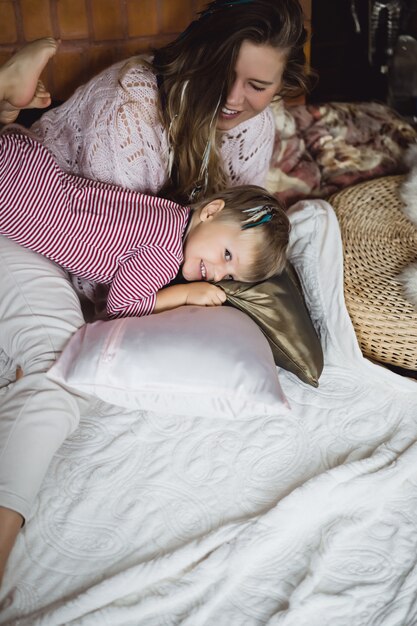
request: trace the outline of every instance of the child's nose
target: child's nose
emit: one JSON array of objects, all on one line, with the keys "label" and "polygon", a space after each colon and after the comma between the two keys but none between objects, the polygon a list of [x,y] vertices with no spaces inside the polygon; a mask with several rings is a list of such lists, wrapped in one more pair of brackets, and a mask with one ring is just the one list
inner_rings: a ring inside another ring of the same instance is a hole
[{"label": "child's nose", "polygon": [[223,266],[219,266],[215,268],[214,276],[215,282],[217,282],[222,280],[231,273],[229,269]]}]

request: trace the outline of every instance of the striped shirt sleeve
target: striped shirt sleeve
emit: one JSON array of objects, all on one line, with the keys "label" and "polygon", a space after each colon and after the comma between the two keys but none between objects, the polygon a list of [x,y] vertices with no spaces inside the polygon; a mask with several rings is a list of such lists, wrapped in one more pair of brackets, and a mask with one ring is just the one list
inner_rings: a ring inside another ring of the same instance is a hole
[{"label": "striped shirt sleeve", "polygon": [[156,301],[156,293],[170,282],[176,276],[181,259],[174,255],[168,250],[158,247],[139,249],[135,255],[126,260],[119,268],[112,281],[107,300],[107,313],[110,318],[150,315],[153,311]]}]

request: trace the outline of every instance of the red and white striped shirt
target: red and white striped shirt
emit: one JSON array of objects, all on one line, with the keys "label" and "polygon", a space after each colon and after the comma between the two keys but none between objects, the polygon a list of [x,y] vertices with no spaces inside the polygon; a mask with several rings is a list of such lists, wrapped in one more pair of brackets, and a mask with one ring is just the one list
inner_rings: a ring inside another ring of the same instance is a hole
[{"label": "red and white striped shirt", "polygon": [[171,201],[130,191],[111,185],[69,175],[59,168],[51,153],[36,140],[15,130],[0,134],[0,233],[22,245],[45,256],[78,276],[109,285],[107,312],[112,317],[148,315],[153,312],[157,292],[175,277],[183,261],[182,240],[189,216],[190,210]]}]

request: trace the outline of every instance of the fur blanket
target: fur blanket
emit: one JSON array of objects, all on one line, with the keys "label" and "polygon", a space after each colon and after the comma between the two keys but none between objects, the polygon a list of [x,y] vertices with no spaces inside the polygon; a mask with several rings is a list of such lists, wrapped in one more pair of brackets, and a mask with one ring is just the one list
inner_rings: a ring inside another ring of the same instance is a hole
[{"label": "fur blanket", "polygon": [[311,198],[326,198],[341,189],[359,182],[382,176],[406,173],[407,167],[403,160],[404,152],[417,138],[416,130],[392,109],[385,105],[373,102],[312,104],[286,107],[281,101],[273,104],[276,129],[274,150],[266,183],[267,188],[288,206],[300,199]]}]

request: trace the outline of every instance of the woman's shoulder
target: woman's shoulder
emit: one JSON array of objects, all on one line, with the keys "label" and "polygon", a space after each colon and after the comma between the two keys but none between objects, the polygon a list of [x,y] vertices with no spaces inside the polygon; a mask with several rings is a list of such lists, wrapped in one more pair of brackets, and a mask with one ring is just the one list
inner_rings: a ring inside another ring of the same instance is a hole
[{"label": "woman's shoulder", "polygon": [[78,89],[74,95],[79,107],[81,102],[86,103],[86,108],[93,110],[107,110],[107,116],[116,115],[114,116],[126,115],[140,118],[142,122],[150,125],[159,124],[159,99],[157,81],[152,68],[148,62],[149,57],[132,57],[113,64],[105,69],[82,88]]},{"label": "woman's shoulder", "polygon": [[148,58],[143,61],[143,57],[135,57],[119,65],[118,72],[118,81],[117,94],[119,103],[122,105],[125,114],[133,116],[141,124],[143,123],[151,127],[160,129],[161,125],[160,115],[159,94],[156,76],[151,66],[147,64]]},{"label": "woman's shoulder", "polygon": [[145,96],[157,93],[157,83],[155,75],[150,65],[147,63],[148,57],[133,57],[119,61],[105,68],[93,77],[86,83],[77,89],[74,95],[79,98],[83,94],[100,95],[103,91],[117,93],[122,100],[127,100],[132,99],[132,95],[142,92]]},{"label": "woman's shoulder", "polygon": [[113,66],[117,75],[118,81],[121,86],[127,90],[138,89],[146,91],[157,92],[158,89],[156,77],[153,69],[150,63],[151,59],[149,56],[136,56],[120,62]]}]

